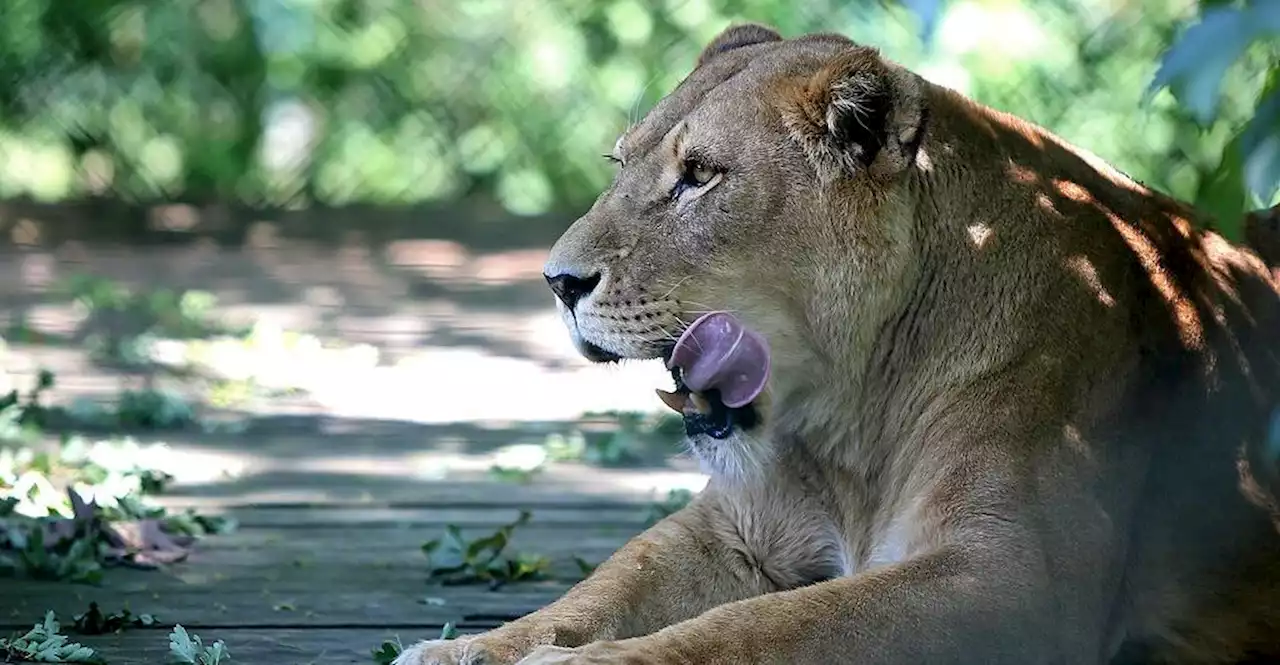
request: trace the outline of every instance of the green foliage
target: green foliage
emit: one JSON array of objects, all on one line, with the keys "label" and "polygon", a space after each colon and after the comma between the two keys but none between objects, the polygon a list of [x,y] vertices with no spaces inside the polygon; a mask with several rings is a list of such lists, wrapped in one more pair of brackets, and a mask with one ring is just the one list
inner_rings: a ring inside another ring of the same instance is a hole
[{"label": "green foliage", "polygon": [[75,616],[73,625],[75,632],[85,635],[98,635],[112,633],[118,633],[130,628],[145,628],[155,626],[158,622],[155,616],[150,614],[141,614],[135,615],[127,608],[108,614],[102,612],[96,602],[91,602],[89,608],[86,612]]},{"label": "green foliage", "polygon": [[[111,526],[119,522],[159,522],[163,533],[173,536],[201,536],[233,530],[236,523],[225,517],[199,515],[190,510],[172,514],[148,501],[147,496],[162,491],[172,476],[147,462],[162,446],[140,446],[131,440],[105,440],[91,443],[80,437],[64,437],[54,449],[37,451],[32,448],[0,449],[0,575],[96,584],[101,580],[114,534]],[[66,489],[72,487],[92,499],[92,520],[78,514]],[[162,548],[171,544],[164,542],[151,544]],[[116,541],[115,556],[122,554]],[[59,523],[62,531],[53,529]]]},{"label": "green foliage", "polygon": [[646,521],[646,526],[651,526],[688,505],[694,498],[694,493],[685,489],[674,489],[669,491],[662,501],[654,503],[650,508],[649,515]]},{"label": "green foliage", "polygon": [[38,373],[36,384],[25,395],[15,388],[0,398],[0,442],[28,442],[39,436],[40,429],[46,421],[48,413],[47,408],[41,401],[43,394],[54,386],[55,376],[47,370],[41,369]]},{"label": "green foliage", "polygon": [[580,574],[584,579],[592,575],[599,565],[598,563],[594,564],[578,556],[574,556],[573,560],[578,567]]},{"label": "green foliage", "polygon": [[551,563],[544,557],[519,553],[510,556],[506,551],[514,530],[528,522],[532,515],[527,511],[522,511],[514,522],[501,526],[492,533],[473,540],[467,540],[456,525],[446,525],[444,536],[427,542],[421,548],[429,561],[429,579],[447,585],[484,583],[494,590],[510,582],[541,579]]},{"label": "green foliage", "polygon": [[15,635],[8,638],[0,638],[0,653],[4,658],[4,662],[75,663],[104,663],[103,658],[92,649],[71,641],[64,635],[60,634],[61,627],[53,611],[48,611],[42,622],[34,625],[32,629],[22,635]]},{"label": "green foliage", "polygon": [[190,634],[180,625],[175,625],[169,636],[170,657],[172,662],[177,663],[195,665],[217,665],[221,663],[230,661],[230,654],[221,640],[205,647],[198,635]]},{"label": "green foliage", "polygon": [[[4,662],[83,663],[102,664],[106,662],[95,650],[74,642],[60,633],[61,627],[53,611],[48,611],[42,622],[35,625],[27,633],[0,639],[0,655]],[[200,637],[189,633],[180,625],[175,625],[169,636],[170,662],[194,665],[217,665],[230,662],[230,655],[222,641],[218,641],[209,646],[204,646]],[[94,635],[119,632],[129,627],[148,627],[156,625],[156,619],[149,614],[133,615],[128,609],[112,614],[103,614],[95,603],[91,603],[89,611],[75,617],[75,629],[82,634]]]},{"label": "green foliage", "polygon": [[56,379],[48,370],[40,370],[36,383],[30,391],[24,394],[15,389],[0,398],[0,442],[30,443],[55,424],[104,428],[163,429],[178,427],[195,421],[195,414],[189,403],[180,396],[170,391],[150,389],[120,391],[116,404],[108,408],[93,402],[74,403],[70,408],[47,405],[42,402],[43,395],[55,385]]},{"label": "green foliage", "polygon": [[1222,114],[1222,87],[1230,68],[1245,59],[1251,49],[1269,55],[1270,64],[1257,79],[1259,86],[1252,114],[1242,123],[1231,123],[1233,136],[1224,148],[1216,170],[1202,185],[1195,200],[1217,217],[1225,232],[1234,237],[1240,237],[1239,220],[1245,211],[1268,204],[1280,191],[1280,3],[1261,1],[1237,5],[1203,0],[1198,21],[1185,30],[1164,54],[1150,86],[1151,91],[1167,88],[1196,122],[1207,128],[1218,123]]},{"label": "green foliage", "polygon": [[[390,665],[404,650],[403,645],[398,638],[394,640],[386,640],[373,650],[373,657],[375,665]],[[452,622],[447,622],[443,627],[438,640],[452,640],[457,638],[458,632]]]},{"label": "green foliage", "polygon": [[[789,34],[826,29],[882,47],[888,56],[996,107],[1031,119],[1087,147],[1155,187],[1191,199],[1216,174],[1226,143],[1254,118],[1239,155],[1244,183],[1263,199],[1280,163],[1272,108],[1260,98],[1257,72],[1275,68],[1275,2],[1204,0],[1200,26],[1178,31],[1194,17],[1185,2],[989,2],[981,0],[819,0],[800,6],[780,0],[549,0],[513,9],[511,0],[424,4],[415,0],[270,3],[224,0],[191,7],[178,3],[59,3],[52,0],[7,0],[0,40],[0,133],[0,195],[60,199],[106,191],[127,198],[225,199],[292,204],[364,202],[392,204],[487,197],[520,214],[583,207],[612,177],[596,156],[683,77],[708,39],[734,19],[768,22]],[[1152,81],[1172,91],[1142,109],[1141,95]],[[1204,133],[1192,117],[1215,119]]]},{"label": "green foliage", "polygon": [[[97,362],[149,379],[145,388],[121,391],[116,404],[109,406],[81,398],[58,413],[75,425],[108,428],[163,429],[187,426],[196,422],[196,413],[191,403],[176,391],[153,385],[157,376],[204,388],[204,402],[215,408],[231,408],[256,397],[276,397],[304,392],[297,379],[309,375],[317,360],[342,362],[347,370],[353,357],[368,365],[377,363],[377,349],[369,345],[325,346],[317,337],[284,330],[260,322],[251,326],[233,324],[215,315],[216,296],[203,291],[129,289],[118,282],[87,274],[77,274],[61,282],[54,291],[86,314],[67,342],[82,342]],[[50,337],[23,325],[22,334],[32,343],[46,342]],[[263,356],[270,356],[270,362],[259,362]]]},{"label": "green foliage", "polygon": [[176,427],[194,422],[195,414],[190,404],[175,393],[152,389],[135,391],[129,390],[121,391],[115,409],[114,417],[116,426],[125,428],[156,429],[164,429]]},{"label": "green foliage", "polygon": [[655,444],[669,446],[674,442],[683,440],[683,420],[673,414],[650,414],[611,411],[584,414],[583,420],[595,421],[591,427],[580,427],[566,434],[557,433],[549,435],[543,444],[549,460],[581,462],[601,467],[621,467],[635,464],[641,460],[642,451]]},{"label": "green foliage", "polygon": [[168,289],[132,290],[117,282],[88,274],[75,274],[54,287],[54,292],[75,303],[86,315],[79,332],[95,357],[127,367],[139,368],[151,365],[154,345],[157,339],[203,339],[218,335],[248,336],[248,328],[228,325],[212,316],[212,310],[217,305],[215,296],[205,291],[176,291]]},{"label": "green foliage", "polygon": [[514,484],[529,484],[537,475],[543,471],[543,467],[539,466],[528,469],[514,468],[509,468],[495,465],[490,468],[488,473],[491,478],[499,482]]},{"label": "green foliage", "polygon": [[100,544],[94,534],[82,534],[74,538],[61,539],[51,547],[45,542],[45,529],[43,523],[37,520],[17,520],[16,524],[4,526],[0,538],[0,575],[16,576],[34,579],[69,581],[75,583],[96,584],[101,581],[103,573]]},{"label": "green foliage", "polygon": [[[972,93],[982,101],[1037,122],[1094,151],[1147,184],[1193,202],[1215,215],[1218,229],[1238,240],[1243,212],[1280,200],[1280,15],[1280,4],[1267,0],[1201,0],[1197,3],[1140,3],[1099,20],[1099,14],[1089,12],[1089,2],[1075,4],[1077,13],[1063,11],[1060,3],[1026,4],[1035,8],[1039,26],[1048,27],[1057,44],[1040,43],[1040,57],[1018,58],[1030,66],[1018,88],[1010,87],[1011,76],[982,76]],[[924,39],[931,40],[938,24],[976,5],[958,0],[902,0],[917,15]],[[975,72],[1018,69],[1019,64],[997,61],[972,67]],[[1056,48],[1077,42],[1074,56]],[[1174,105],[1154,93],[1168,89]]]},{"label": "green foliage", "polygon": [[395,660],[403,651],[403,646],[398,639],[394,641],[388,639],[374,649],[372,654],[375,665],[391,665]]}]

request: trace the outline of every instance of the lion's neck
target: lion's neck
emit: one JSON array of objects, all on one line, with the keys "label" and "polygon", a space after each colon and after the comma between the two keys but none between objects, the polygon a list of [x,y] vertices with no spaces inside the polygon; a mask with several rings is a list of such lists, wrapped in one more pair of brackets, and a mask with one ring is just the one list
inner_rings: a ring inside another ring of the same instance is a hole
[{"label": "lion's neck", "polygon": [[[853,288],[853,271],[828,270],[813,277],[812,295],[795,314],[803,322],[798,333],[783,337],[773,380],[775,426],[781,439],[802,442],[815,456],[841,466],[859,469],[890,451],[905,452],[906,439],[917,439],[937,406],[1015,354],[1011,348],[999,348],[991,336],[958,321],[942,304],[956,284],[950,282],[947,268],[938,262],[913,260],[883,267],[881,284]],[[841,265],[840,261],[827,261],[827,265]]]},{"label": "lion's neck", "polygon": [[[797,332],[783,337],[783,347],[776,354],[772,387],[775,397],[776,426],[783,439],[807,442],[817,455],[826,449],[848,450],[848,442],[864,440],[865,405],[875,402],[874,394],[883,387],[876,384],[883,378],[870,370],[876,358],[878,340],[889,319],[884,307],[874,308],[864,299],[858,300],[839,286],[844,280],[839,276],[828,273],[814,282],[813,297],[798,314],[802,323]],[[861,316],[851,317],[848,312],[866,312]],[[857,325],[850,318],[861,318]]]}]

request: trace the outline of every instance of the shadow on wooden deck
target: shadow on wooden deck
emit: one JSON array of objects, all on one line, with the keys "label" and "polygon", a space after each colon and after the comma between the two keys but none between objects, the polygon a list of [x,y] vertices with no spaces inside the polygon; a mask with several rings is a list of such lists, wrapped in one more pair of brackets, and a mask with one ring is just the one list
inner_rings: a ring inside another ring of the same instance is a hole
[{"label": "shadow on wooden deck", "polygon": [[[496,626],[550,602],[581,576],[575,557],[597,564],[644,527],[653,503],[672,487],[699,488],[701,476],[679,461],[661,468],[602,469],[573,464],[553,464],[527,484],[504,484],[488,478],[479,463],[458,463],[483,453],[450,455],[433,448],[428,430],[450,431],[461,440],[478,438],[480,450],[516,433],[462,426],[420,427],[412,438],[384,426],[377,436],[257,433],[219,443],[208,440],[169,441],[176,455],[189,454],[201,474],[250,450],[233,477],[178,483],[161,498],[166,507],[234,516],[240,527],[233,533],[199,540],[188,560],[159,571],[110,570],[100,588],[57,582],[0,580],[0,631],[26,629],[51,608],[66,622],[96,601],[105,612],[125,608],[156,615],[164,626],[83,640],[119,664],[163,663],[166,628],[177,622],[208,640],[223,639],[238,663],[370,663],[369,651],[384,639],[398,636],[404,641],[436,635],[447,621],[466,632]],[[523,509],[532,512],[532,520],[514,533],[511,550],[551,558],[551,580],[514,583],[493,592],[482,586],[442,586],[429,582],[421,543],[441,535],[446,525],[455,525],[472,538],[514,520]],[[440,464],[424,475],[413,454],[435,455]]]},{"label": "shadow on wooden deck", "polygon": [[[83,354],[82,312],[51,295],[50,286],[72,273],[90,273],[132,286],[203,289],[218,296],[222,316],[269,321],[284,328],[373,345],[383,353],[379,367],[340,376],[297,403],[261,405],[242,434],[161,433],[147,438],[165,440],[188,471],[162,500],[169,506],[233,515],[241,525],[235,533],[202,539],[188,560],[161,571],[110,570],[102,587],[0,579],[0,631],[27,628],[52,608],[65,623],[95,600],[105,612],[124,608],[157,615],[164,626],[83,640],[120,665],[167,663],[165,630],[178,622],[207,641],[225,640],[236,664],[372,663],[371,650],[387,637],[409,641],[437,635],[444,622],[456,622],[464,632],[495,626],[546,604],[581,575],[573,556],[597,563],[642,529],[653,501],[672,488],[699,488],[704,479],[687,463],[656,449],[641,468],[601,469],[575,464],[551,464],[526,485],[499,483],[486,473],[496,449],[516,442],[537,442],[587,410],[658,408],[651,391],[667,380],[660,367],[599,368],[576,357],[555,314],[539,270],[547,247],[567,221],[543,219],[539,228],[517,228],[488,219],[474,229],[456,220],[444,225],[464,241],[438,233],[393,233],[373,223],[365,233],[328,231],[316,240],[295,231],[324,225],[295,218],[266,221],[118,242],[39,221],[35,242],[0,250],[0,326],[20,320],[41,328],[55,344],[14,346],[3,367],[20,376],[46,365],[60,373],[59,402],[79,396],[107,397],[125,378]],[[421,544],[452,523],[474,534],[510,521],[527,508],[533,520],[516,532],[512,548],[552,558],[552,581],[512,584],[500,590],[428,584]],[[15,232],[40,210],[0,204],[0,226]]]}]

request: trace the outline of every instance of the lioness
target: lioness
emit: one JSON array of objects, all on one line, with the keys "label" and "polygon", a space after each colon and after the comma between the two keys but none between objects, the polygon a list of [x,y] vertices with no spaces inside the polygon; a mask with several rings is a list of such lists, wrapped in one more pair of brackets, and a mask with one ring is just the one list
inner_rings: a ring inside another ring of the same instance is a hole
[{"label": "lioness", "polygon": [[1280,540],[1276,528],[1274,454],[1265,443],[1280,387],[1280,286],[1260,256],[1209,231],[1201,213],[1150,190],[1039,127],[967,100],[838,35],[817,34],[786,40],[765,26],[743,25],[724,30],[702,53],[692,74],[616,142],[611,158],[619,165],[614,183],[553,247],[545,269],[577,348],[592,361],[666,358],[688,322],[711,309],[730,312],[769,342],[773,361],[766,389],[725,429],[688,424],[690,446],[712,478],[695,502],[638,536],[556,603],[482,635],[414,645],[396,663],[689,664],[1236,662],[1280,660]]}]

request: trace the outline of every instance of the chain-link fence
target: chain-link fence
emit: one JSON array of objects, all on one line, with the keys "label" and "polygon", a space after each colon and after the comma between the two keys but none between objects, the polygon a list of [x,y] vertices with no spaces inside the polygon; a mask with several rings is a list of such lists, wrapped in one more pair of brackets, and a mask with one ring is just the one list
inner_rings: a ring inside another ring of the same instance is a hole
[{"label": "chain-link fence", "polygon": [[[528,0],[172,0],[156,3],[115,0],[5,0],[0,11],[0,197],[58,201],[100,196],[137,200],[223,200],[276,206],[448,202],[471,198],[494,200],[515,214],[577,209],[589,202],[612,172],[600,158],[620,132],[686,75],[701,47],[731,20],[770,22],[788,35],[819,30],[841,32],[945,85],[1049,127],[1157,187],[1194,199],[1222,151],[1228,132],[1201,133],[1180,115],[1166,92],[1144,105],[1143,92],[1179,24],[1195,15],[1193,0],[951,1],[938,17],[926,46],[919,16],[893,0]],[[1258,85],[1241,66],[1225,84],[1228,120],[1246,113]]]}]

